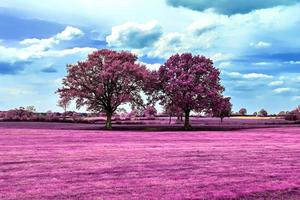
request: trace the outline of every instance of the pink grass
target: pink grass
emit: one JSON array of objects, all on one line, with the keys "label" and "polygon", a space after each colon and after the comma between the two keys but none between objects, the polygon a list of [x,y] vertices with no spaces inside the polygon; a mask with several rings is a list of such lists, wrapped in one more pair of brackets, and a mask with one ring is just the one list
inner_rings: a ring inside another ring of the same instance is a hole
[{"label": "pink grass", "polygon": [[300,199],[300,128],[255,129],[230,132],[119,132],[64,130],[26,129],[12,129],[0,128],[0,199],[185,199],[189,198],[204,199],[222,199],[227,198],[262,199],[266,198],[275,199]]}]

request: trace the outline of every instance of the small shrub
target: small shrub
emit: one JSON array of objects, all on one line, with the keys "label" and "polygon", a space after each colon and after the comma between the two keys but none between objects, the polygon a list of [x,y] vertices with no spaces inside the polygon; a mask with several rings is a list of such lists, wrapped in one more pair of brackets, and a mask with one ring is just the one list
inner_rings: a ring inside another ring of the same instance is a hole
[{"label": "small shrub", "polygon": [[268,112],[264,109],[261,109],[258,114],[259,117],[267,117],[268,116]]}]

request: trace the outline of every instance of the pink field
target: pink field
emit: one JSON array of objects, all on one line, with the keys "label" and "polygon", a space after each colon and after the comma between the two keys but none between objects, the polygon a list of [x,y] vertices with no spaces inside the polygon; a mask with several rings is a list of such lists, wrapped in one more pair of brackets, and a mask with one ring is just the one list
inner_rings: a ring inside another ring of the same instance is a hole
[{"label": "pink field", "polygon": [[254,129],[229,132],[116,132],[73,130],[27,129],[0,128],[0,199],[128,199],[225,199],[229,198],[244,199],[300,199],[300,128]]}]

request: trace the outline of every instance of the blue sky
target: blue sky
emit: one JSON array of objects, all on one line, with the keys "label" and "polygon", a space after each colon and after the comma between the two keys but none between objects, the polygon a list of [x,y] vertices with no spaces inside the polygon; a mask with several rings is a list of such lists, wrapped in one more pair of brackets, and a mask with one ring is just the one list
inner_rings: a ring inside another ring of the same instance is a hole
[{"label": "blue sky", "polygon": [[246,107],[250,113],[265,108],[271,113],[277,113],[282,110],[290,110],[300,104],[300,5],[299,0],[270,0],[266,1],[256,0],[237,0],[233,3],[229,0],[154,0],[150,1],[130,0],[112,0],[108,1],[98,0],[47,1],[23,0],[1,0],[0,5],[0,110],[5,110],[16,107],[34,105],[38,111],[61,110],[56,106],[58,98],[54,92],[60,86],[62,77],[66,74],[65,65],[84,59],[88,53],[96,49],[107,48],[128,50],[138,54],[140,61],[152,69],[156,69],[171,55],[175,53],[190,52],[210,57],[221,71],[222,81],[226,88],[225,95],[231,96],[235,111],[242,107]]}]

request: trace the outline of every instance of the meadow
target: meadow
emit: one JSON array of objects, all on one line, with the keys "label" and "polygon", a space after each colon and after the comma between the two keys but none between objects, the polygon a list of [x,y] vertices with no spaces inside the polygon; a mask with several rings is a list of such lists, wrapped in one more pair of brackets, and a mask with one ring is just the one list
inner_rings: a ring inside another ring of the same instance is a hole
[{"label": "meadow", "polygon": [[81,130],[81,125],[70,124],[66,125],[50,123],[39,126],[38,124],[25,126],[26,122],[15,127],[3,121],[0,125],[0,199],[125,199],[300,199],[300,127],[289,127],[250,129],[231,131],[218,131],[172,132],[123,131]]}]

